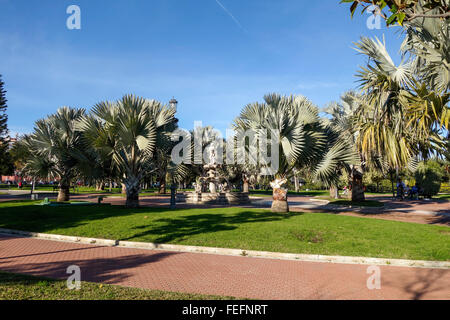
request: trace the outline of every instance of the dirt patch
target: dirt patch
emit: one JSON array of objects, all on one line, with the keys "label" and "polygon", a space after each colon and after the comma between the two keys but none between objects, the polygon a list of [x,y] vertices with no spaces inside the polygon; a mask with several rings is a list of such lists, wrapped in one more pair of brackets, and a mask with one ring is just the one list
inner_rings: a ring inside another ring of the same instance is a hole
[{"label": "dirt patch", "polygon": [[292,232],[293,236],[297,238],[299,241],[313,243],[320,243],[324,242],[324,232],[318,231],[314,231],[311,230],[307,231],[294,231]]}]

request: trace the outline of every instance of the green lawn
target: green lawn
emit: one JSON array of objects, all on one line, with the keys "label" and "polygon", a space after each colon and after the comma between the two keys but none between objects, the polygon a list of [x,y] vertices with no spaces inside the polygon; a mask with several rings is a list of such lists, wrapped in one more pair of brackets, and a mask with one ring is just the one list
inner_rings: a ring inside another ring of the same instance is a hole
[{"label": "green lawn", "polygon": [[224,208],[206,209],[186,209],[172,210],[161,208],[126,209],[120,206],[54,207],[35,206],[31,201],[0,203],[0,227],[27,231],[122,240],[206,246],[282,252],[333,255],[365,256],[392,258],[435,260],[450,260],[450,229],[444,226],[428,225],[319,213],[303,213],[275,214],[263,209]]},{"label": "green lawn", "polygon": [[116,286],[112,285],[82,282],[80,290],[71,290],[67,288],[66,281],[58,280],[53,280],[46,278],[22,275],[0,272],[0,300],[211,300],[234,299],[230,297],[224,297],[194,294],[167,292],[155,290],[148,290]]},{"label": "green lawn", "polygon": [[[297,192],[293,191],[288,191],[288,195],[291,196],[312,196],[310,197],[318,196],[329,195],[329,191],[327,190],[310,190],[308,191],[301,191]],[[272,196],[273,192],[272,190],[250,190],[250,196]]]},{"label": "green lawn", "polygon": [[433,197],[434,198],[446,200],[450,201],[450,194],[440,193],[442,194],[439,194]]},{"label": "green lawn", "polygon": [[[298,192],[290,191],[288,192],[288,196],[292,196],[321,197],[328,197],[329,199],[329,194],[330,194],[328,190],[311,190],[309,191],[302,191]],[[271,197],[272,195],[272,190],[264,191],[266,190],[251,190],[250,192],[250,196],[257,197]],[[384,196],[392,196],[392,193],[377,193],[365,192],[366,195],[371,195],[383,197]]]}]

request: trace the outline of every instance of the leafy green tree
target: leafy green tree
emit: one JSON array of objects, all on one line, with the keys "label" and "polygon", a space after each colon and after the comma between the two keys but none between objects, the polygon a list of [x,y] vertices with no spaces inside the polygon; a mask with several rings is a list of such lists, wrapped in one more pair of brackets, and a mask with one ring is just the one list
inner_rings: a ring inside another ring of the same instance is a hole
[{"label": "leafy green tree", "polygon": [[369,9],[374,5],[378,6],[381,11],[379,13],[386,21],[386,25],[392,25],[397,23],[401,25],[413,22],[420,19],[448,19],[450,16],[450,6],[448,0],[341,0],[341,3],[352,3],[350,9],[352,18],[358,8],[362,8],[362,13]]},{"label": "leafy green tree", "polygon": [[439,192],[442,180],[443,175],[443,168],[438,162],[433,160],[430,160],[425,162],[421,162],[415,174],[415,179],[418,186],[422,189],[423,195],[430,198],[435,195]]},{"label": "leafy green tree", "polygon": [[0,74],[0,174],[11,174],[13,171],[13,167],[11,158],[9,152],[9,140],[7,122],[8,118],[6,113],[7,107],[6,92],[4,89],[4,83]]},{"label": "leafy green tree", "polygon": [[10,150],[9,153],[10,153],[14,168],[15,172],[19,177],[24,177],[23,170],[26,164],[27,159],[30,157],[30,151],[24,142],[25,137],[23,136],[19,136],[16,142],[12,145]]}]

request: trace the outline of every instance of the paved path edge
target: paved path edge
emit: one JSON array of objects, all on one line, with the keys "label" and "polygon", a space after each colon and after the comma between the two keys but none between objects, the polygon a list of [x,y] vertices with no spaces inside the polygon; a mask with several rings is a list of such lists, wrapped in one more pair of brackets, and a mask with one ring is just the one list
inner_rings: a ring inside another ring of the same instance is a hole
[{"label": "paved path edge", "polygon": [[153,250],[159,250],[179,252],[214,254],[232,256],[242,256],[256,258],[261,258],[315,262],[349,264],[382,265],[406,267],[441,269],[450,269],[450,262],[444,261],[409,260],[401,259],[392,259],[365,257],[319,255],[283,253],[225,248],[206,247],[166,244],[160,244],[148,242],[137,242],[70,236],[40,233],[0,228],[0,235],[27,237],[47,240],[103,246],[120,247],[127,248]]}]

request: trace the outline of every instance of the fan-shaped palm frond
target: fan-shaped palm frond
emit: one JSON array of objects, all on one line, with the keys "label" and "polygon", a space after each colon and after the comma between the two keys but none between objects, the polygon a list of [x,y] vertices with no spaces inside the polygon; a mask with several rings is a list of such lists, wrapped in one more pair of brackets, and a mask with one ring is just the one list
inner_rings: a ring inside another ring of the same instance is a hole
[{"label": "fan-shaped palm frond", "polygon": [[77,129],[76,125],[77,121],[85,115],[85,109],[74,109],[66,107],[61,107],[56,113],[36,122],[34,130],[32,134],[25,137],[22,141],[30,151],[29,153],[30,157],[26,162],[24,170],[33,176],[38,177],[55,179],[59,180],[60,190],[58,197],[58,201],[67,201],[69,198],[69,188],[71,181],[79,172],[79,165],[83,159],[86,159],[86,150],[83,145],[82,140],[82,133]]},{"label": "fan-shaped palm frond", "polygon": [[369,62],[367,68],[360,68],[362,69],[359,73],[362,88],[366,90],[385,90],[394,86],[405,86],[409,84],[412,78],[413,72],[411,64],[408,60],[407,62],[402,61],[397,67],[394,63],[386,48],[385,40],[381,41],[377,38],[373,39],[365,37],[362,37],[360,42],[355,43],[355,50],[369,58]]},{"label": "fan-shaped palm frond", "polygon": [[163,148],[165,143],[170,141],[166,133],[174,119],[175,110],[171,107],[163,106],[157,101],[145,99],[131,95],[127,95],[115,103],[102,102],[94,106],[91,115],[84,117],[79,121],[78,126],[83,130],[85,138],[89,143],[99,154],[101,159],[111,159],[112,166],[127,188],[127,206],[139,206],[138,196],[141,181],[154,160],[157,146]]},{"label": "fan-shaped palm frond", "polygon": [[447,20],[437,19],[417,19],[410,22],[406,30],[406,36],[403,42],[401,49],[404,55],[409,54],[413,56],[412,66],[415,74],[432,90],[443,91],[449,90],[450,86],[450,25]]}]

